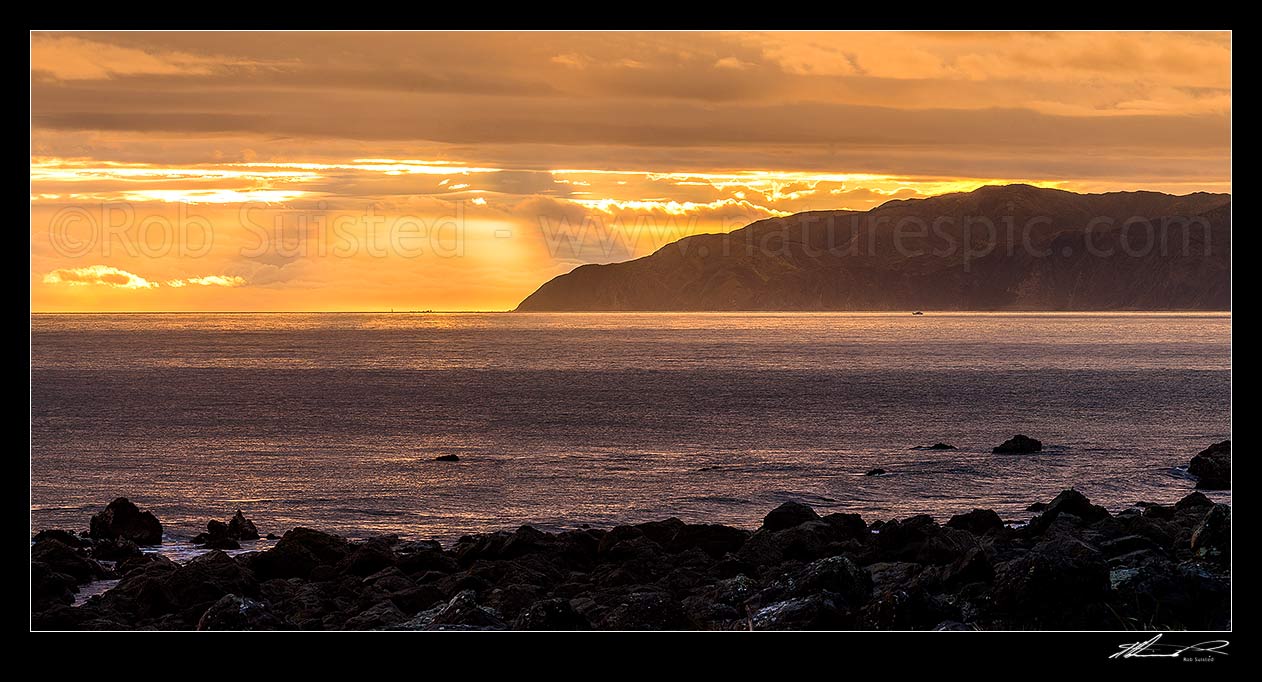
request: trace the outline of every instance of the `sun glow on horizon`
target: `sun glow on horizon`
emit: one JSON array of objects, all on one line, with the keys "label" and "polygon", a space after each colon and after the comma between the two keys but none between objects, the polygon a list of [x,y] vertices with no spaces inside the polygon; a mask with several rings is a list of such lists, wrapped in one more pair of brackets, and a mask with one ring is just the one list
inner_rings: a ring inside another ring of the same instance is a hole
[{"label": "sun glow on horizon", "polygon": [[571,32],[508,45],[500,33],[327,33],[305,42],[300,33],[247,35],[228,32],[36,32],[31,35],[30,282],[32,310],[510,309],[549,278],[585,264],[638,258],[689,234],[731,231],[758,220],[814,210],[867,210],[891,200],[917,199],[1012,182],[1082,192],[1152,190],[1180,194],[1230,191],[1231,35],[1211,32],[898,33],[846,32],[843,52],[834,33],[720,32],[659,33]]}]

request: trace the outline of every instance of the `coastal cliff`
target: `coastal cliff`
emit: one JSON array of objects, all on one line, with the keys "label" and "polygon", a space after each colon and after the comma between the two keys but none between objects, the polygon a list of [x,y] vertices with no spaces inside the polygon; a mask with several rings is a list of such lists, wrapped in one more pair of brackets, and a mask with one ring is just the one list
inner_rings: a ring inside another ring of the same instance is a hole
[{"label": "coastal cliff", "polygon": [[547,282],[519,304],[516,311],[665,311],[1096,310],[1225,310],[1230,308],[1230,195],[1201,193],[1178,196],[1153,192],[1086,194],[1009,184],[922,199],[891,201],[869,211],[815,211],[759,221],[729,233],[694,235],[664,246],[650,255],[622,263],[584,265]]}]

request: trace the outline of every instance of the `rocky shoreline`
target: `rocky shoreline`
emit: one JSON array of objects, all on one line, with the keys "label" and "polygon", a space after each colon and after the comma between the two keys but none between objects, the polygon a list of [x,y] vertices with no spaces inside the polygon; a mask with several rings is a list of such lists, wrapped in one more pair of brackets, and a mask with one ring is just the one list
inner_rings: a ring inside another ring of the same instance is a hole
[{"label": "rocky shoreline", "polygon": [[[161,537],[160,521],[122,497],[93,518],[86,534],[53,529],[36,534],[32,546],[32,628],[38,630],[691,630],[908,629],[967,630],[1090,629],[1108,630],[1229,629],[1231,510],[1195,491],[1174,505],[1142,504],[1114,515],[1071,489],[1038,508],[1030,523],[1010,527],[994,511],[978,509],[940,524],[927,515],[870,524],[856,514],[820,515],[805,505],[788,501],[767,514],[757,531],[675,520],[546,534],[533,528],[465,536],[448,548],[435,541],[408,541],[389,535],[353,541],[304,527],[287,531],[271,549],[230,555],[216,548],[182,565],[139,547]],[[240,512],[229,522],[212,521],[202,540],[207,547],[229,548],[259,532]],[[120,582],[72,607],[79,585],[110,577]]]}]

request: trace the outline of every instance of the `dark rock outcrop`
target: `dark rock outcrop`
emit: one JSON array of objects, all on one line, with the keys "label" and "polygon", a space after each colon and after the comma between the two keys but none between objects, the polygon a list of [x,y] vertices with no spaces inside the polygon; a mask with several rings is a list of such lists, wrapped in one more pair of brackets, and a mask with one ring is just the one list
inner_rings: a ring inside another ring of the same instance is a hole
[{"label": "dark rock outcrop", "polygon": [[976,535],[981,535],[1004,528],[1004,523],[997,513],[992,510],[984,509],[975,509],[967,513],[954,516],[947,522],[946,527],[969,531]]},{"label": "dark rock outcrop", "polygon": [[89,536],[94,539],[113,539],[124,538],[140,545],[156,545],[161,543],[163,530],[158,518],[148,511],[142,511],[126,498],[119,497],[112,502],[104,510],[91,518]]},{"label": "dark rock outcrop", "polygon": [[1209,490],[1225,490],[1231,488],[1231,448],[1230,439],[1213,445],[1193,457],[1188,465],[1188,472],[1198,478],[1197,488]]},{"label": "dark rock outcrop", "polygon": [[997,566],[992,599],[1009,622],[1026,622],[1036,629],[1071,629],[1094,628],[1106,629],[1121,626],[1109,620],[1106,604],[1110,589],[1109,566],[1101,553],[1080,540],[1069,538],[1057,538],[1038,545],[1022,556]]},{"label": "dark rock outcrop", "polygon": [[231,594],[227,594],[210,606],[198,621],[196,629],[200,631],[263,631],[283,629],[288,625],[273,613],[269,605],[263,602]]},{"label": "dark rock outcrop", "polygon": [[49,529],[38,532],[32,539],[32,544],[37,544],[49,540],[56,540],[70,547],[76,548],[85,547],[88,543],[80,536],[70,531],[59,529]]},{"label": "dark rock outcrop", "polygon": [[994,447],[992,451],[995,454],[1025,454],[1042,451],[1042,444],[1039,440],[1028,437],[1024,435],[1018,434],[1007,440],[998,446]]},{"label": "dark rock outcrop", "polygon": [[[584,528],[552,534],[532,527],[466,536],[448,549],[434,541],[402,541],[391,535],[353,541],[304,527],[291,530],[271,549],[232,556],[213,550],[182,565],[155,553],[129,556],[109,570],[91,557],[99,549],[136,546],[114,538],[71,547],[49,532],[32,545],[32,625],[37,629],[419,630],[952,629],[956,630],[1174,628],[1221,629],[1230,626],[1230,508],[1193,493],[1175,505],[1148,505],[1113,516],[1074,490],[1064,491],[1025,529],[1007,529],[994,511],[979,509],[953,517],[944,525],[925,515],[868,524],[856,514],[835,513],[821,518],[807,506],[789,502],[770,512],[757,532],[672,519],[604,529]],[[71,608],[80,584],[107,576],[121,578],[116,586]]]},{"label": "dark rock outcrop", "polygon": [[955,446],[945,443],[939,442],[929,446],[914,446],[912,450],[956,450]]},{"label": "dark rock outcrop", "polygon": [[1092,504],[1086,496],[1074,489],[1069,489],[1062,492],[1048,504],[1041,514],[1033,519],[1026,528],[1027,532],[1033,535],[1039,535],[1045,532],[1057,518],[1065,515],[1084,523],[1090,524],[1109,517],[1109,512],[1102,507]]},{"label": "dark rock outcrop", "polygon": [[240,543],[230,535],[229,525],[217,520],[212,520],[207,522],[207,531],[192,538],[193,543],[210,549],[225,550],[231,550],[240,549]]},{"label": "dark rock outcrop", "polygon": [[31,551],[32,564],[38,563],[46,567],[50,572],[59,573],[73,578],[76,583],[83,583],[94,579],[103,578],[107,573],[98,563],[85,556],[77,549],[64,544],[58,540],[47,540],[34,546]]},{"label": "dark rock outcrop", "polygon": [[245,516],[240,509],[235,514],[230,520],[227,525],[227,531],[228,537],[237,540],[257,540],[260,536],[255,524]]},{"label": "dark rock outcrop", "polygon": [[769,531],[777,531],[791,528],[810,521],[814,521],[820,518],[816,512],[809,506],[796,502],[789,501],[782,504],[770,512],[764,517],[762,529]]},{"label": "dark rock outcrop", "polygon": [[1193,531],[1190,540],[1190,547],[1196,556],[1210,560],[1224,567],[1229,566],[1231,545],[1231,508],[1223,504],[1217,504],[1209,509]]},{"label": "dark rock outcrop", "polygon": [[143,552],[137,544],[126,538],[108,539],[99,540],[92,544],[89,552],[92,558],[102,561],[108,561],[121,562],[142,556]]},{"label": "dark rock outcrop", "polygon": [[541,630],[562,631],[589,630],[591,626],[587,619],[575,610],[570,600],[561,598],[539,600],[521,612],[513,622],[513,630]]}]

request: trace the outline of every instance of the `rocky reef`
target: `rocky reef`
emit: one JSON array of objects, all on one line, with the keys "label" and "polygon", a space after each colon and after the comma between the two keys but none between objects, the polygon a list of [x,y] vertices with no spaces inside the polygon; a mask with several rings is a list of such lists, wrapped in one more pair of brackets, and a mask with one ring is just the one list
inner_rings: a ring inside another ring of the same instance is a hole
[{"label": "rocky reef", "polygon": [[[1230,627],[1230,509],[1195,491],[1174,505],[1144,504],[1113,515],[1072,488],[1059,494],[1025,524],[1006,523],[995,511],[978,509],[940,523],[927,515],[869,523],[856,514],[819,514],[809,506],[789,501],[768,513],[757,531],[672,519],[605,529],[585,528],[549,534],[530,527],[463,537],[451,546],[388,535],[354,541],[309,528],[289,529],[271,549],[231,555],[214,549],[183,564],[140,549],[135,538],[151,539],[153,523],[144,521],[143,532],[100,530],[114,523],[92,521],[92,534],[47,529],[34,537],[32,547],[32,628],[42,630],[370,630],[525,630],[1072,629],[1224,629]],[[258,531],[242,516],[206,535],[229,540]],[[74,606],[74,592],[86,582],[116,578],[117,585]],[[113,519],[146,517],[124,500],[111,503]]]}]

